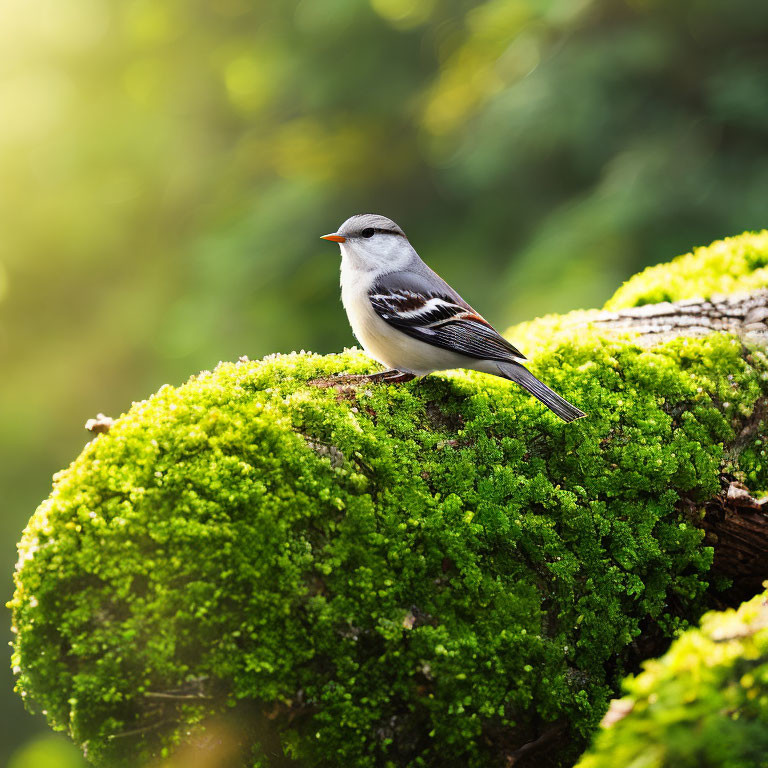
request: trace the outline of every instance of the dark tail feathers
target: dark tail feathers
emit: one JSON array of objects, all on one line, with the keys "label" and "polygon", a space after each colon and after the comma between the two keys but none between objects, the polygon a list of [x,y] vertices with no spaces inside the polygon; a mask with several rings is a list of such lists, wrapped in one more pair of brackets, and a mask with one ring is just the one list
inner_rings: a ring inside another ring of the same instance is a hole
[{"label": "dark tail feathers", "polygon": [[521,365],[516,363],[500,363],[496,364],[500,372],[499,375],[518,384],[544,404],[565,422],[570,422],[586,416],[586,414],[553,391]]}]

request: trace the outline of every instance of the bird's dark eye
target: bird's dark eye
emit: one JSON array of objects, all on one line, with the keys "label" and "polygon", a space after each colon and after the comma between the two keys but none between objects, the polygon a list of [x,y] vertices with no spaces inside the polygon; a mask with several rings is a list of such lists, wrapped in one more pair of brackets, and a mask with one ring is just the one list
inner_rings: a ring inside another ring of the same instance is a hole
[{"label": "bird's dark eye", "polygon": [[362,237],[369,238],[373,236],[375,232],[376,231],[372,228],[364,228],[361,233]]}]

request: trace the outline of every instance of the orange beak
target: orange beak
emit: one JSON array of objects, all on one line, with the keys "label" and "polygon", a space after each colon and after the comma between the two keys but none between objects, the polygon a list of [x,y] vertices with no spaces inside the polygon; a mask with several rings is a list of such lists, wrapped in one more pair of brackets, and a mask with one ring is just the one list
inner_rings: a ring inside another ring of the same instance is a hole
[{"label": "orange beak", "polygon": [[328,234],[320,237],[323,239],[339,243],[343,243],[346,241],[346,237],[340,235],[334,234]]}]

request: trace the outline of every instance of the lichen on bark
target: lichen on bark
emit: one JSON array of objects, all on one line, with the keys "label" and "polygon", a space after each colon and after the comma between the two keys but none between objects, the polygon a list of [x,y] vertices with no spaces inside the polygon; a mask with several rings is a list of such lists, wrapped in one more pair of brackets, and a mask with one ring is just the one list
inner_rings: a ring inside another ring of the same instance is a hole
[{"label": "lichen on bark", "polygon": [[[328,356],[294,354],[221,365],[135,405],[55,478],[52,494],[34,513],[20,544],[13,609],[18,690],[59,729],[66,730],[96,765],[140,764],[160,757],[224,718],[245,766],[317,765],[500,766],[557,725],[558,747],[545,758],[552,765],[570,765],[601,718],[625,670],[637,662],[639,637],[669,635],[702,613],[713,553],[689,508],[717,495],[724,470],[764,489],[768,472],[757,437],[736,453],[725,451],[768,394],[768,360],[731,334],[676,338],[648,350],[627,335],[574,323],[585,314],[521,325],[513,337],[535,356],[533,371],[590,416],[565,426],[525,393],[502,380],[456,371],[401,386],[311,387],[308,381],[338,373],[372,371],[372,363],[356,350]],[[742,277],[752,287],[755,266]]]}]

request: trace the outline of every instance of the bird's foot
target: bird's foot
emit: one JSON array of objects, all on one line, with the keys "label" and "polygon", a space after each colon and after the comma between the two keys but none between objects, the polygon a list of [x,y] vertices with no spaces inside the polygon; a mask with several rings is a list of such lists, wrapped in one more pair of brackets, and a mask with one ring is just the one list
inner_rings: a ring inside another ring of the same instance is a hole
[{"label": "bird's foot", "polygon": [[386,383],[390,384],[407,382],[417,378],[415,374],[408,372],[404,372],[397,369],[391,369],[389,370],[370,374],[365,377],[371,384]]},{"label": "bird's foot", "polygon": [[311,380],[308,384],[322,388],[344,386],[354,386],[368,384],[392,384],[410,381],[417,376],[411,373],[405,372],[396,369],[392,369],[371,374],[342,374]]}]

